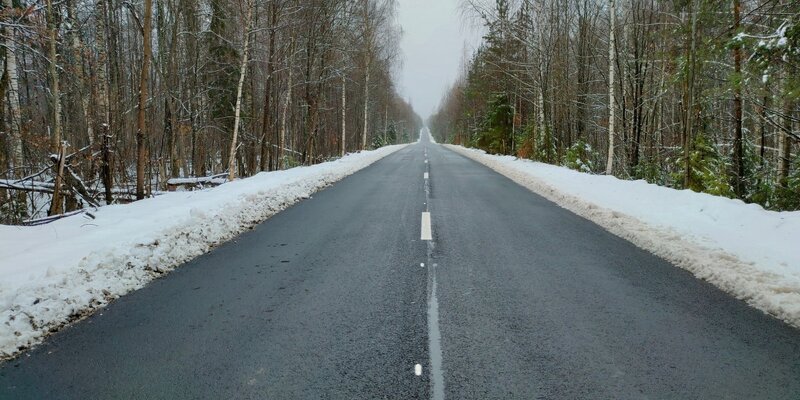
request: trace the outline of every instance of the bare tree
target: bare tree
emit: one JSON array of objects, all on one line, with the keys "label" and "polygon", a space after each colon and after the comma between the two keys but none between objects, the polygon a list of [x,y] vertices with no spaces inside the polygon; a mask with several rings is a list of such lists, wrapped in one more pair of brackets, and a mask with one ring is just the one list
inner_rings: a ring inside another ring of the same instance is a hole
[{"label": "bare tree", "polygon": [[235,166],[238,133],[240,125],[240,121],[242,98],[242,94],[248,62],[249,52],[249,40],[251,29],[253,9],[253,0],[246,0],[246,15],[244,23],[245,28],[243,42],[242,59],[240,67],[240,76],[237,91],[233,136],[231,142],[229,154],[228,179],[232,180],[236,177]]},{"label": "bare tree", "polygon": [[148,95],[148,88],[150,72],[150,62],[152,53],[151,48],[152,3],[152,0],[144,0],[142,36],[143,44],[143,55],[140,73],[137,118],[136,143],[137,150],[136,175],[136,199],[143,199],[145,196],[145,171],[147,160],[147,143],[145,142],[147,137],[147,130],[145,114],[147,105]]},{"label": "bare tree", "polygon": [[609,20],[610,20],[608,52],[609,56],[608,85],[608,95],[609,99],[608,106],[608,153],[605,173],[609,176],[613,174],[614,159],[615,117],[616,100],[615,95],[616,42],[615,36],[616,22],[616,0],[610,0]]},{"label": "bare tree", "polygon": [[[258,171],[315,163],[340,156],[350,148],[383,143],[391,121],[407,121],[409,129],[418,129],[423,122],[400,97],[391,81],[397,62],[393,48],[400,31],[394,18],[395,0],[155,0],[128,1],[76,0],[36,2],[6,0],[1,36],[4,45],[3,112],[8,134],[0,137],[0,146],[8,150],[0,158],[9,167],[0,180],[0,223],[17,223],[31,216],[100,203],[129,202],[175,188],[170,179],[192,175],[200,181],[211,181],[213,176],[245,177]],[[349,138],[347,128],[363,126]],[[384,132],[372,132],[382,123]],[[25,196],[31,190],[37,191],[37,196]],[[252,68],[256,62],[265,68]]]}]

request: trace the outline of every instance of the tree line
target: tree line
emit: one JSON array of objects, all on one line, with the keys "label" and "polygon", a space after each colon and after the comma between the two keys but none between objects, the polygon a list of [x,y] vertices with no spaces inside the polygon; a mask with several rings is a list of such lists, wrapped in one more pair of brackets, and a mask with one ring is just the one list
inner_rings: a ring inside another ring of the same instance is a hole
[{"label": "tree line", "polygon": [[411,140],[423,123],[409,103],[398,95],[392,77],[399,63],[399,36],[395,0],[4,0],[0,20],[2,74],[0,96],[0,223],[16,223],[46,214],[56,215],[86,207],[141,199],[166,190],[171,178],[187,177],[232,179],[295,166],[316,163],[351,152]]},{"label": "tree line", "polygon": [[464,62],[463,73],[444,98],[437,113],[428,121],[438,139],[480,148],[495,154],[509,154],[593,173],[611,174],[626,179],[643,179],[656,184],[737,198],[777,210],[800,209],[800,156],[797,152],[800,84],[800,2],[781,0],[467,0],[464,7],[485,26],[487,33],[474,55]]}]

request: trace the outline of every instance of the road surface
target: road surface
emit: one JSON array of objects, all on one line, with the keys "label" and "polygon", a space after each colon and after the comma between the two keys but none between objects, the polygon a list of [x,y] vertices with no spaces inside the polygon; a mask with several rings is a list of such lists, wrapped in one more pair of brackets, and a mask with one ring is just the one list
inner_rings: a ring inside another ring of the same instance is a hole
[{"label": "road surface", "polygon": [[121,398],[174,399],[210,398],[265,399],[297,398],[390,399],[582,399],[800,399],[800,332],[743,304],[704,282],[513,183],[474,161],[425,140],[391,155],[277,215],[248,232],[49,338],[44,344],[0,366],[0,399],[98,399]]}]

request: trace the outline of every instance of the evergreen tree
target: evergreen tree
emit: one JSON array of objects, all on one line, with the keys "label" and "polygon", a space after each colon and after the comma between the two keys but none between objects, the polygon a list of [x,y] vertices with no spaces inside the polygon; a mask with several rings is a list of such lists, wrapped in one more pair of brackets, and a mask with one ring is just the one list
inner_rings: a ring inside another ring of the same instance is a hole
[{"label": "evergreen tree", "polygon": [[511,106],[507,95],[501,94],[495,97],[489,104],[489,109],[484,124],[483,131],[477,142],[478,147],[490,153],[497,154],[509,154],[510,148],[512,141],[512,129],[513,107]]}]

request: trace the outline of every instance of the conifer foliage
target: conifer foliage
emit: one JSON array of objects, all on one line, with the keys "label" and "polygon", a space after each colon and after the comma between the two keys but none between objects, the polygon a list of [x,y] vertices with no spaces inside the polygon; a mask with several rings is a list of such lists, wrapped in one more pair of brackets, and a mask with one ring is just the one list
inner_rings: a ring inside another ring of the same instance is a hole
[{"label": "conifer foliage", "polygon": [[[464,72],[443,99],[437,113],[428,121],[437,140],[479,147],[491,153],[510,154],[594,173],[611,173],[623,179],[644,179],[653,183],[731,197],[781,210],[800,208],[800,187],[797,183],[800,136],[800,2],[768,0],[581,0],[568,2],[552,0],[466,0],[466,10],[486,27],[484,40],[463,68]],[[499,99],[507,99],[512,125],[505,128],[514,140],[497,141],[498,126],[491,124],[500,107]]]}]

